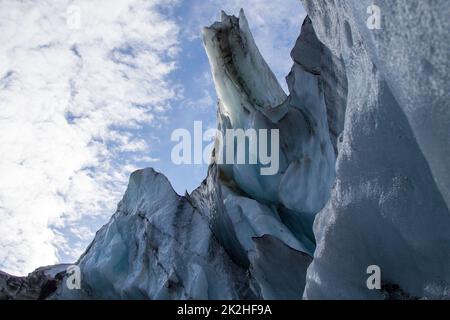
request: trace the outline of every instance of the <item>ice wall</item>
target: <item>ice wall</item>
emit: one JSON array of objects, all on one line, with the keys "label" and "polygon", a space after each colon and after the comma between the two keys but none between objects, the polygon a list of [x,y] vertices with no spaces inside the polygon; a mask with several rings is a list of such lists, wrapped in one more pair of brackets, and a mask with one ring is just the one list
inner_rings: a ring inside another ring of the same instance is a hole
[{"label": "ice wall", "polygon": [[131,175],[129,185],[125,194],[110,222],[99,230],[91,245],[77,263],[82,273],[81,290],[70,290],[62,284],[52,298],[59,299],[242,299],[255,297],[249,289],[249,281],[242,269],[231,261],[210,230],[207,218],[194,208],[187,199],[176,194],[166,177],[150,169],[136,171]]},{"label": "ice wall", "polygon": [[[304,5],[311,19],[318,38],[332,53],[343,61],[344,70],[348,83],[347,103],[343,136],[336,167],[336,180],[329,203],[317,216],[314,227],[317,244],[313,262],[309,269],[305,297],[313,299],[328,298],[370,298],[409,297],[450,298],[450,213],[448,209],[448,197],[450,189],[449,166],[450,111],[448,102],[449,66],[449,1],[375,1],[381,12],[381,29],[369,29],[366,23],[369,16],[366,11],[374,1],[315,1],[303,0]],[[368,276],[366,270],[369,265],[377,265],[381,268],[382,290],[368,290],[366,283]]]}]

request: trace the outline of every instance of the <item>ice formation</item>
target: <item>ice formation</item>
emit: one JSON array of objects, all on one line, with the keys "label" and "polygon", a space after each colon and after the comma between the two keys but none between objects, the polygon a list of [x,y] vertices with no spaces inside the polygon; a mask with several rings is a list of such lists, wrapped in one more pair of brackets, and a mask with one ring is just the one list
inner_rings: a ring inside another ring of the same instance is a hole
[{"label": "ice formation", "polygon": [[69,265],[61,264],[58,265],[43,267],[37,269],[26,277],[16,277],[0,271],[0,300],[34,300],[45,299],[52,295],[61,283],[64,276]]},{"label": "ice formation", "polygon": [[[449,23],[450,9],[448,1],[390,0],[376,1],[381,15],[381,29],[369,29],[367,25],[367,10],[374,1],[316,1],[308,0],[303,2],[318,38],[334,55],[342,60],[348,85],[344,130],[336,166],[336,178],[331,197],[326,206],[316,217],[314,228],[317,245],[312,264],[308,270],[305,297],[310,299],[331,298],[383,298],[393,292],[387,292],[393,285],[406,296],[428,298],[450,298],[450,214],[449,210],[450,172],[450,144],[449,71],[450,55]],[[368,290],[366,284],[368,265],[379,265],[382,275],[382,290]]]},{"label": "ice formation", "polygon": [[[292,53],[293,67],[287,78],[289,95],[284,93],[256,46],[243,12],[237,17],[222,14],[222,20],[204,29],[204,40],[219,99],[218,129],[280,129],[280,167],[277,175],[260,175],[261,163],[250,165],[213,163],[203,183],[190,194],[178,196],[165,177],[151,169],[139,170],[132,174],[127,191],[111,219],[97,234],[91,245],[76,263],[82,274],[81,290],[70,290],[65,284],[68,278],[63,265],[41,268],[23,279],[0,273],[0,299],[302,299],[340,298],[349,299],[387,299],[450,298],[450,144],[450,112],[448,107],[450,7],[445,0],[430,2],[415,0],[377,0],[381,15],[381,31],[367,26],[367,9],[374,4],[368,0],[317,1],[303,0],[308,15]],[[367,268],[372,264],[381,268],[382,289],[372,290],[367,287]],[[213,157],[222,152],[217,145]]]}]

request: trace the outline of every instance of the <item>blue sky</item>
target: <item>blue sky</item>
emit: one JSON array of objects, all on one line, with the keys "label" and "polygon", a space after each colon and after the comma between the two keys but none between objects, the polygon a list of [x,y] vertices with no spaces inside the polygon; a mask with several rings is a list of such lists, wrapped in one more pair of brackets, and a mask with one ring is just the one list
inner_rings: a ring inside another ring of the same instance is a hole
[{"label": "blue sky", "polygon": [[14,274],[25,274],[42,265],[73,261],[81,254],[92,239],[96,230],[108,220],[125,190],[129,174],[135,169],[151,166],[167,176],[177,192],[191,191],[205,178],[207,165],[174,165],[170,160],[170,152],[175,143],[170,141],[171,132],[179,127],[192,131],[194,121],[203,121],[203,128],[215,127],[216,111],[216,98],[206,55],[203,48],[200,29],[219,18],[221,9],[234,14],[244,8],[258,46],[282,84],[292,64],[289,54],[298,35],[305,14],[298,0],[96,0],[26,1],[5,0],[0,2],[0,61],[0,176],[0,269]]}]

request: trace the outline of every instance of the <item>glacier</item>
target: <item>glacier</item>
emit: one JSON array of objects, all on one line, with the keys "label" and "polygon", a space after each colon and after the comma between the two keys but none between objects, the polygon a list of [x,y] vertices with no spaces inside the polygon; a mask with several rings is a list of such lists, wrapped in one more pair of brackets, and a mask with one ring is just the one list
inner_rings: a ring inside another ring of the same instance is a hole
[{"label": "glacier", "polygon": [[[166,177],[150,168],[136,171],[131,175],[127,190],[109,222],[98,231],[92,243],[75,263],[81,271],[81,289],[72,291],[66,284],[69,278],[66,264],[39,268],[27,277],[16,277],[0,272],[0,299],[437,299],[450,299],[450,164],[449,57],[450,6],[443,0],[427,2],[417,0],[377,1],[382,18],[380,30],[367,28],[367,8],[374,4],[367,0],[318,1],[302,0],[308,14],[291,55],[294,65],[286,78],[289,94],[284,92],[258,49],[243,11],[237,16],[222,15],[221,20],[203,30],[203,39],[218,97],[217,125],[220,132],[230,129],[278,129],[280,134],[280,167],[275,175],[260,175],[263,161],[253,164],[225,164],[213,161],[226,152],[226,144],[216,144],[206,178],[192,194],[177,195]],[[380,266],[382,283],[379,291],[367,288],[367,266]]]},{"label": "glacier", "polygon": [[[332,53],[343,61],[348,86],[344,128],[336,166],[336,178],[331,197],[326,206],[316,217],[314,228],[317,245],[313,261],[307,273],[307,283],[304,298],[380,299],[392,296],[427,298],[450,298],[450,220],[448,194],[450,190],[449,167],[450,116],[449,101],[449,24],[450,7],[447,1],[377,1],[382,18],[380,30],[370,30],[365,23],[368,16],[364,14],[373,1],[303,1],[318,38]],[[369,265],[379,265],[382,276],[382,290],[367,290],[365,282],[367,278],[366,269]]]}]

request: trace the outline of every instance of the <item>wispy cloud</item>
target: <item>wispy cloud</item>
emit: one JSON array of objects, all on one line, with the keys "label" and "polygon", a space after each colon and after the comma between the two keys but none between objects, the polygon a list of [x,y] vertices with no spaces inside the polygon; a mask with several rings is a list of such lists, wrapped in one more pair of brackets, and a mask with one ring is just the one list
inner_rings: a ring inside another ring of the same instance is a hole
[{"label": "wispy cloud", "polygon": [[[26,273],[38,266],[76,258],[91,238],[99,223],[96,218],[111,214],[124,189],[128,174],[137,164],[130,162],[126,154],[133,153],[136,159],[152,163],[151,148],[139,134],[141,128],[152,124],[168,108],[168,101],[178,95],[166,77],[173,71],[178,45],[178,26],[159,11],[159,5],[170,6],[175,2],[169,0],[23,1],[5,0],[0,2],[0,90],[0,269],[13,273]],[[73,5],[80,13],[80,29],[67,24],[67,18],[73,18]]]}]

